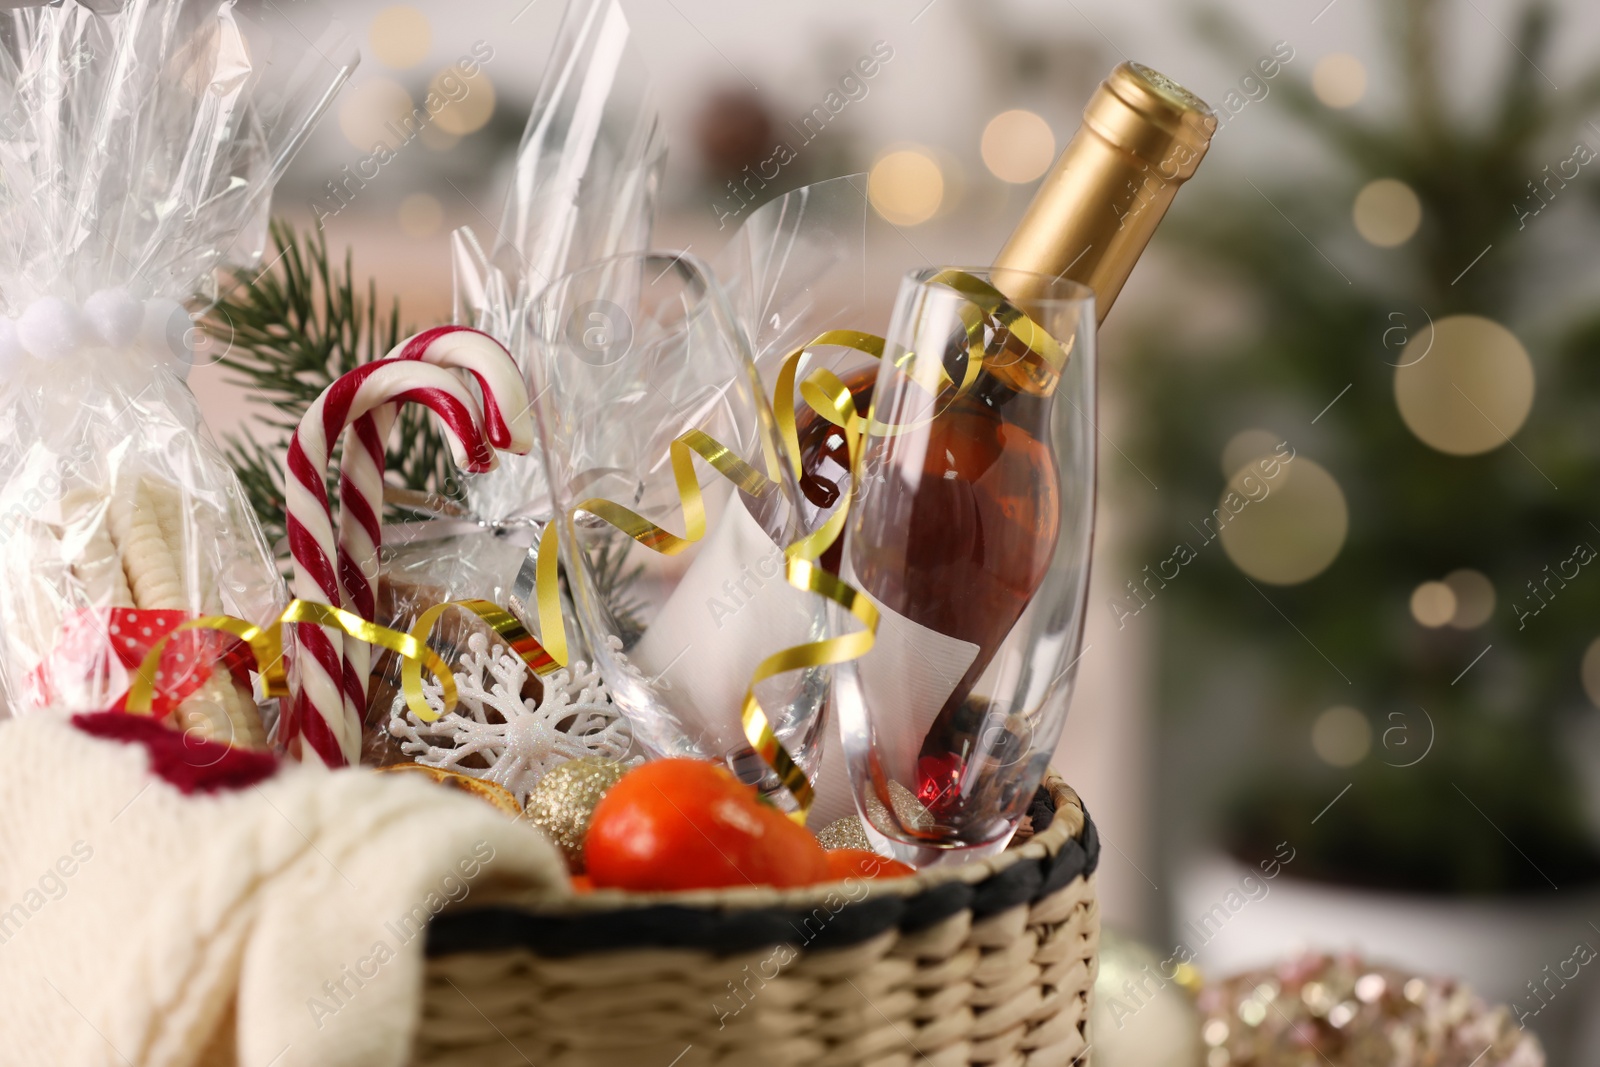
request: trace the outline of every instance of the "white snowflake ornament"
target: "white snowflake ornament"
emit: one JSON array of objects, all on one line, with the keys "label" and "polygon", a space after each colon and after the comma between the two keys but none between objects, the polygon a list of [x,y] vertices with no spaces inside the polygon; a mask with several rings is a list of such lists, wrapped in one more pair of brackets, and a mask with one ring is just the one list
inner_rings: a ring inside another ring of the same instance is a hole
[{"label": "white snowflake ornament", "polygon": [[[422,722],[410,710],[402,694],[392,704],[389,732],[400,740],[402,752],[417,763],[490,781],[509,790],[521,804],[547,771],[570,760],[590,755],[630,763],[631,734],[598,671],[581,661],[542,679],[543,691],[540,700],[524,699],[521,694],[530,669],[519,657],[481,632],[470,635],[460,671],[454,674],[459,698],[455,709],[432,722]],[[437,711],[443,709],[442,686],[425,680],[422,685],[427,703]]]}]

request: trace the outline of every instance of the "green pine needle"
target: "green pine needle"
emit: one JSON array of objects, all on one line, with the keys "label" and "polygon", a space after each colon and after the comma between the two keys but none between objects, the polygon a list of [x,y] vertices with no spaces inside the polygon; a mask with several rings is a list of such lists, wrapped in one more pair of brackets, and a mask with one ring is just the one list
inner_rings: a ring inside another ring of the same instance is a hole
[{"label": "green pine needle", "polygon": [[[271,544],[281,545],[285,537],[284,461],[291,436],[307,408],[334,380],[358,366],[384,356],[411,331],[402,328],[398,300],[380,315],[375,283],[369,280],[364,294],[357,291],[350,253],[340,267],[331,266],[325,238],[321,232],[303,239],[279,219],[270,227],[277,258],[255,279],[247,272],[234,272],[232,288],[207,315],[203,326],[228,349],[220,364],[232,373],[227,380],[246,389],[264,410],[261,420],[269,430],[262,440],[245,430],[223,435],[223,447]],[[449,497],[455,484],[448,447],[424,408],[403,406],[386,450],[387,481],[402,487]],[[338,442],[328,478],[330,495],[336,491]]]}]

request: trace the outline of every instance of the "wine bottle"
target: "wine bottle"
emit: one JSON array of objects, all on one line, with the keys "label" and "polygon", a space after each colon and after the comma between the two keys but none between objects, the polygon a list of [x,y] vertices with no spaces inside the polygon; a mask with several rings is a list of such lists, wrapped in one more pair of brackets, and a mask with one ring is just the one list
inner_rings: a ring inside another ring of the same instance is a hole
[{"label": "wine bottle", "polygon": [[[1047,430],[1056,375],[1038,359],[990,358],[972,385],[949,400],[927,430],[926,467],[902,519],[928,534],[909,540],[864,520],[851,539],[849,578],[881,605],[919,626],[976,646],[976,656],[938,714],[926,739],[919,792],[927,803],[954,794],[945,779],[960,772],[963,735],[976,728],[984,709],[969,706],[969,695],[1033,596],[1048,569],[1059,533],[1056,465]],[[1194,174],[1217,124],[1210,107],[1176,83],[1140,64],[1124,63],[1116,68],[1088,102],[1079,132],[1062,153],[996,260],[991,279],[1023,311],[1055,277],[1078,281],[1094,291],[1098,318],[1103,320],[1182,183]],[[851,472],[842,433],[807,412],[797,421],[802,457],[801,489],[820,523],[838,505]],[[879,368],[872,366],[845,378],[859,411],[867,412]],[[944,357],[953,380],[961,381],[966,338],[956,337]],[[990,356],[1018,343],[1000,328],[992,332]],[[842,538],[820,562],[840,574]]]}]

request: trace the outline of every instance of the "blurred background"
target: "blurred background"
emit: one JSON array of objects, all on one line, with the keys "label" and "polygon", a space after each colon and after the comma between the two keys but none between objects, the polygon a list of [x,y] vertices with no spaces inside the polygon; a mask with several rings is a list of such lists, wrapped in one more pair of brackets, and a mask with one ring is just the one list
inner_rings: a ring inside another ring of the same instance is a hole
[{"label": "blurred background", "polygon": [[[1463,977],[1542,1033],[1559,1063],[1600,1062],[1600,983],[1575,948],[1600,945],[1600,535],[1600,227],[1600,5],[1509,0],[897,0],[746,4],[722,0],[626,0],[671,142],[657,246],[715,254],[752,204],[821,178],[866,171],[876,218],[868,233],[869,289],[882,328],[900,275],[917,266],[991,261],[1103,75],[1125,57],[1156,67],[1213,103],[1224,125],[1102,332],[1098,553],[1081,679],[1056,765],[1083,796],[1103,835],[1100,901],[1107,923],[1165,958],[1182,942],[1206,975],[1273,960],[1309,943]],[[468,225],[492,242],[509,170],[562,10],[557,0],[341,2],[339,15],[364,52],[361,68],[282,186],[274,209],[302,230],[314,229],[417,328],[451,315],[450,232]],[[446,88],[471,56],[480,68],[456,100],[351,196],[332,190],[431,89]],[[230,431],[253,412],[219,367],[193,376],[212,427]],[[1260,500],[1243,481],[1255,460],[1291,448],[1295,458]],[[1134,1011],[1104,1020],[1099,1041],[1133,1041],[1160,1018]],[[840,95],[841,78],[870,56],[878,72]],[[1285,858],[1280,879],[1243,881],[1264,860]],[[780,176],[755,190],[743,178],[776,159]],[[1235,515],[1218,538],[1204,525],[1220,507]],[[826,105],[826,126],[801,122]]]}]

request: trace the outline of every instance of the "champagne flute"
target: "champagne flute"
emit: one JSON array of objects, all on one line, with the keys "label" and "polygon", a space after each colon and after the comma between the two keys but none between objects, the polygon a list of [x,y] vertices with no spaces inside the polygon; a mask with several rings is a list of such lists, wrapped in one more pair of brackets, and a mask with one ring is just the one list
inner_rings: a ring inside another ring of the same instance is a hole
[{"label": "champagne flute", "polygon": [[[744,334],[735,321],[725,295],[704,263],[686,254],[629,252],[559,277],[535,299],[529,313],[536,410],[571,603],[590,657],[641,744],[654,756],[685,756],[720,761],[785,808],[796,803],[747,739],[742,716],[745,693],[759,662],[777,651],[828,635],[827,602],[786,583],[784,548],[802,535],[798,489]],[[809,773],[817,765],[830,669],[814,667],[782,673],[756,687],[761,708],[786,751]],[[674,457],[689,430],[705,435],[756,476],[740,487],[695,453],[692,473],[704,510],[705,535],[685,545],[631,537],[600,515],[595,500],[618,504],[659,529],[684,538],[691,524]]]},{"label": "champagne flute", "polygon": [[[1090,289],[1062,278],[997,269],[915,271],[902,282],[872,396],[843,553],[843,576],[878,606],[881,619],[876,645],[863,659],[837,668],[835,698],[858,811],[898,858],[922,866],[986,856],[1005,847],[1040,784],[1064,723],[1082,638],[1094,512],[1095,436],[1093,425],[1096,314]],[[1007,291],[1028,294],[1019,306],[998,302]]]}]

